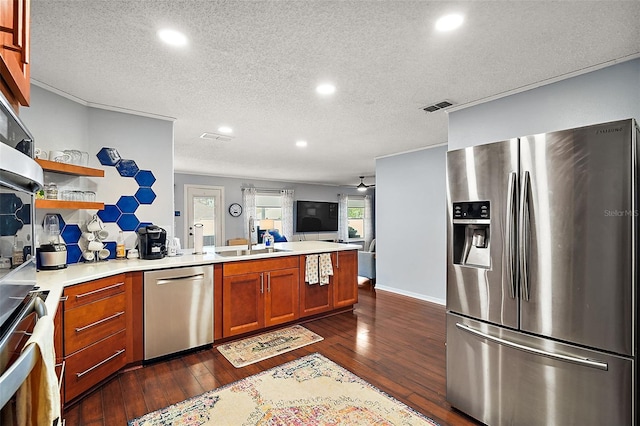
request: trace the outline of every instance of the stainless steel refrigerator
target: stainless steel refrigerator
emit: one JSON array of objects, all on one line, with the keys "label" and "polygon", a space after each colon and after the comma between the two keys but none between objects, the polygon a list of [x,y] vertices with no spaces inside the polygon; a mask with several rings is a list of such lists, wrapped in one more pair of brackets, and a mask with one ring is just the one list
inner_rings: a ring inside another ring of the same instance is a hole
[{"label": "stainless steel refrigerator", "polygon": [[447,399],[451,405],[488,425],[637,425],[637,348],[638,155],[639,129],[632,119],[524,137],[449,152],[447,158],[448,229],[447,266]]}]

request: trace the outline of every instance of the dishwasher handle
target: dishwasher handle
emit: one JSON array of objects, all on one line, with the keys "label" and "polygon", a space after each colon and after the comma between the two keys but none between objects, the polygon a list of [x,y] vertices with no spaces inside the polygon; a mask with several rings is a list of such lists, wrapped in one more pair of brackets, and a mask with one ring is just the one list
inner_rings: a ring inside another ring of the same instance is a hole
[{"label": "dishwasher handle", "polygon": [[176,281],[191,280],[195,281],[196,280],[200,280],[204,279],[204,275],[205,274],[201,273],[200,274],[196,274],[178,277],[166,278],[156,280],[156,284],[159,285],[170,284],[176,282]]}]

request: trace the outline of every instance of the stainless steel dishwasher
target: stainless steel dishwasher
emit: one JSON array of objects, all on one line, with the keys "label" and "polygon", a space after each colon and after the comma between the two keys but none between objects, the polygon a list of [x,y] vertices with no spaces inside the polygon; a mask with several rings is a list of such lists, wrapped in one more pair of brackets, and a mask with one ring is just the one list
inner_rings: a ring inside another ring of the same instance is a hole
[{"label": "stainless steel dishwasher", "polygon": [[147,360],[213,343],[213,288],[213,265],[208,265],[151,271],[144,273],[144,359]]}]

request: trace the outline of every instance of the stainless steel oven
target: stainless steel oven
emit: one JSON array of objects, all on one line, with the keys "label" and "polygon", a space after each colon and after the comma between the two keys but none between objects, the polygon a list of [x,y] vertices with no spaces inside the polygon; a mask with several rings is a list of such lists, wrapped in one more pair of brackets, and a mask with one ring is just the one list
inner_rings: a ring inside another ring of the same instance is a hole
[{"label": "stainless steel oven", "polygon": [[[42,168],[33,160],[33,138],[4,97],[0,93],[0,408],[3,416],[11,414],[10,409],[13,387],[20,385],[28,375],[34,363],[33,350],[21,350],[27,339],[20,338],[27,336],[37,317],[45,314],[44,303],[34,292],[36,285],[36,263],[34,245],[34,222],[35,218],[34,193],[42,188],[43,176]],[[0,417],[0,423],[7,423]]]}]

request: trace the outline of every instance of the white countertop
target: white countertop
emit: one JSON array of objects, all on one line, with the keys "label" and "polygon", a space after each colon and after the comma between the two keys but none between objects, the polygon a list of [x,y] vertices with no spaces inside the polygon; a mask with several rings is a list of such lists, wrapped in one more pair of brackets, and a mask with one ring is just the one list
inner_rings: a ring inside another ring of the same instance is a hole
[{"label": "white countertop", "polygon": [[[214,247],[205,247],[205,253],[200,255],[190,254],[190,250],[183,250],[182,255],[153,260],[130,259],[124,260],[111,260],[92,263],[81,263],[70,265],[65,269],[53,271],[37,271],[37,284],[41,290],[50,291],[45,304],[50,313],[55,311],[65,286],[76,284],[128,272],[162,269],[245,260],[259,259],[328,252],[361,249],[361,245],[313,241],[300,241],[298,242],[275,243],[274,248],[279,251],[239,256],[222,256],[214,252],[241,250],[247,246],[234,246]],[[264,249],[264,245],[255,245],[252,249]]]}]

